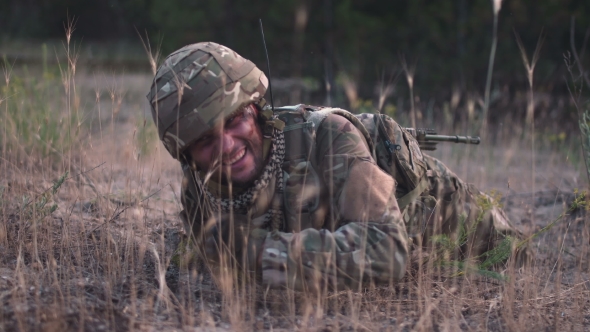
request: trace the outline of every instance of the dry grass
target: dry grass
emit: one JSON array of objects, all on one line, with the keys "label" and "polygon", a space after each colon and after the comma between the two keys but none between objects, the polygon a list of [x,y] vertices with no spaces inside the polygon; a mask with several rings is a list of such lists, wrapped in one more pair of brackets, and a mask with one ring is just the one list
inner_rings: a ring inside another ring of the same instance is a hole
[{"label": "dry grass", "polygon": [[[453,277],[455,269],[416,262],[428,253],[414,252],[415,260],[402,283],[353,291],[311,293],[261,289],[254,284],[240,282],[232,273],[216,284],[204,264],[169,264],[183,233],[177,215],[180,209],[178,198],[181,173],[177,164],[167,154],[156,139],[144,99],[152,74],[127,74],[75,71],[75,49],[70,47],[70,61],[60,72],[8,70],[0,99],[2,151],[0,169],[0,330],[239,330],[368,330],[372,331],[487,330],[589,330],[590,310],[588,283],[590,236],[585,209],[577,209],[531,243],[536,258],[523,268],[515,269],[510,263],[498,271],[507,279],[503,281],[474,274]],[[503,203],[512,220],[529,236],[547,225],[572,204],[575,188],[586,188],[577,138],[569,137],[557,147],[539,143],[534,158],[529,140],[515,139],[510,127],[497,130],[497,141],[477,147],[444,145],[433,153],[466,180],[486,190],[494,189],[503,194]],[[39,105],[46,105],[47,116],[21,118],[9,115],[16,111],[34,114]],[[51,142],[39,134],[51,128]],[[35,94],[42,94],[41,100],[28,106]],[[8,120],[21,119],[21,126]],[[534,182],[537,192],[530,191]]]}]

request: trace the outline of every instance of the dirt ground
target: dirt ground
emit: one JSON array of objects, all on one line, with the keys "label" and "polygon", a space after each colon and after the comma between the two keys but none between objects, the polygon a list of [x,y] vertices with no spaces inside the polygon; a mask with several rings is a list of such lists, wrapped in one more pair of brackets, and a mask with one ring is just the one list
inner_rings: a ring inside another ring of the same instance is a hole
[{"label": "dirt ground", "polygon": [[[483,142],[479,147],[442,144],[431,154],[442,160],[462,178],[487,192],[494,189],[502,195],[502,203],[511,220],[527,235],[532,235],[558,218],[555,226],[530,241],[534,259],[522,269],[509,264],[497,270],[506,280],[486,277],[473,273],[457,276],[447,269],[436,267],[422,268],[414,264],[402,282],[394,285],[370,287],[357,291],[328,292],[317,294],[265,289],[238,281],[216,283],[204,264],[169,268],[171,258],[181,238],[179,194],[181,171],[156,139],[138,143],[138,134],[151,124],[144,95],[151,80],[147,73],[119,76],[80,74],[79,91],[87,132],[74,156],[60,161],[57,166],[49,158],[17,163],[4,155],[0,168],[1,176],[0,278],[0,331],[25,330],[87,330],[91,331],[158,330],[276,330],[456,331],[493,331],[590,330],[589,266],[587,256],[590,249],[588,220],[583,206],[561,217],[575,199],[577,190],[587,188],[587,180],[575,144],[553,147],[538,145],[534,152],[529,141],[503,134],[497,143]],[[38,206],[40,198],[66,170],[69,175],[51,200],[59,207],[48,215],[41,214],[42,208],[29,210],[21,198],[24,194]]]}]

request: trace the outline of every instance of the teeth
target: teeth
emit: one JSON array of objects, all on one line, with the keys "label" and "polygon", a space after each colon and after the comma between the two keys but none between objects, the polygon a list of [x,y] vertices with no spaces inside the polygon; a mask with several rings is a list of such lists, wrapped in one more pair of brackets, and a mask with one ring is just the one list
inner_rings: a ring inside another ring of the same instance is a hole
[{"label": "teeth", "polygon": [[236,156],[229,160],[225,160],[224,159],[223,164],[227,166],[231,165],[239,160],[244,156],[246,152],[246,148],[243,148]]}]

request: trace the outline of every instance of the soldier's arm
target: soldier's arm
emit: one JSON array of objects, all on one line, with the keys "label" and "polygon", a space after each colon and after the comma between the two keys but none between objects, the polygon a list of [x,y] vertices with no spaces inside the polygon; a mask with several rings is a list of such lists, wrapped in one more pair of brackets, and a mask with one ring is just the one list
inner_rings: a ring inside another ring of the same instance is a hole
[{"label": "soldier's arm", "polygon": [[347,120],[337,115],[330,115],[322,123],[317,132],[319,167],[318,173],[330,187],[331,207],[335,223],[330,230],[305,229],[298,233],[273,232],[267,235],[262,244],[260,259],[263,282],[273,286],[289,286],[297,289],[321,287],[325,284],[355,286],[362,282],[392,282],[401,279],[405,272],[405,264],[408,256],[406,231],[394,196],[395,186],[394,180],[376,165],[360,132]]},{"label": "soldier's arm", "polygon": [[218,264],[222,254],[226,253],[232,256],[236,256],[236,253],[240,251],[243,237],[241,233],[237,237],[236,232],[230,232],[230,226],[236,226],[236,229],[247,224],[244,220],[240,220],[236,217],[232,218],[226,213],[216,214],[212,214],[205,198],[197,193],[194,184],[194,175],[187,165],[183,164],[183,177],[181,189],[181,202],[183,209],[179,214],[189,240],[194,246],[193,248],[200,257],[213,264]]},{"label": "soldier's arm", "polygon": [[222,262],[233,264],[234,262],[244,270],[255,271],[260,267],[259,253],[263,243],[267,236],[268,232],[262,225],[248,220],[248,216],[231,213],[217,213],[213,212],[207,200],[204,196],[197,193],[192,172],[187,165],[183,165],[183,177],[181,189],[181,202],[183,209],[179,214],[189,241],[192,247],[192,252],[214,266],[218,266]]}]

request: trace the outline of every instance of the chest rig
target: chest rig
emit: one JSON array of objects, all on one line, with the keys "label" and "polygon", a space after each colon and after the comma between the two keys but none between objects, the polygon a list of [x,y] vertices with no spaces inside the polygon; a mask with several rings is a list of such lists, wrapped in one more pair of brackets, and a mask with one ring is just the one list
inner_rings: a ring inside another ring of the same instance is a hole
[{"label": "chest rig", "polygon": [[275,108],[274,114],[285,123],[284,131],[285,139],[285,156],[283,167],[285,185],[282,198],[285,216],[285,230],[295,232],[312,227],[318,229],[331,226],[323,224],[328,220],[334,220],[327,214],[332,214],[330,205],[328,180],[323,178],[323,174],[318,174],[318,164],[316,146],[316,130],[329,114],[337,114],[349,120],[363,135],[374,159],[380,168],[392,176],[397,182],[396,195],[400,209],[404,209],[423,192],[429,187],[426,175],[426,165],[418,144],[413,136],[388,116],[381,114],[353,114],[342,109],[318,107],[303,105]]},{"label": "chest rig", "polygon": [[297,232],[307,228],[322,228],[329,212],[328,200],[326,198],[328,193],[324,184],[318,173],[318,164],[316,146],[316,130],[319,123],[311,120],[311,116],[317,112],[319,108],[302,105],[287,106],[274,109],[274,114],[286,124],[283,130],[285,141],[285,155],[283,165],[283,173],[284,187],[282,200],[285,220],[285,231]]}]

